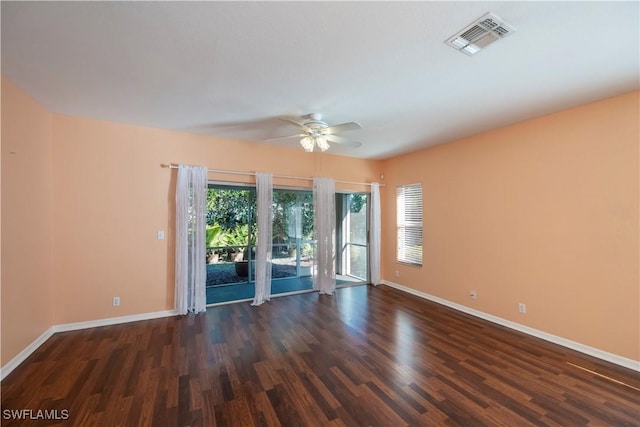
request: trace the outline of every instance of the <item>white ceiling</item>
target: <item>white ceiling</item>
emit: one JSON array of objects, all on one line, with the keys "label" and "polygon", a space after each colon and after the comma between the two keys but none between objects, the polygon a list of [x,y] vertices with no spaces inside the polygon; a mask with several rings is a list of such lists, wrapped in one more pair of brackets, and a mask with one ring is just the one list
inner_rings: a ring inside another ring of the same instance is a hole
[{"label": "white ceiling", "polygon": [[[356,149],[333,146],[331,152],[359,158],[384,158],[637,89],[640,77],[639,2],[170,2],[1,2],[2,73],[53,112],[255,141],[296,132],[295,128],[276,117],[321,112],[329,125],[356,120],[364,129],[343,134],[364,144]],[[518,30],[470,58],[446,45],[445,40],[487,12],[495,13]],[[295,139],[283,144],[296,146]]]}]

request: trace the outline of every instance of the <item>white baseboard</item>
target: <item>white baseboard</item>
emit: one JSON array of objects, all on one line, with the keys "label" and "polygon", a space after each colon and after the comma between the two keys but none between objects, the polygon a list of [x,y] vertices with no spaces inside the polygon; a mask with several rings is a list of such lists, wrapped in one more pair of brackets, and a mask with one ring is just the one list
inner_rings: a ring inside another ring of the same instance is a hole
[{"label": "white baseboard", "polygon": [[113,325],[117,324],[133,322],[173,316],[177,315],[176,310],[164,310],[166,311],[161,311],[124,316],[94,320],[83,322],[79,322],[56,325],[52,328],[55,333],[85,329],[96,327]]},{"label": "white baseboard", "polygon": [[383,280],[382,284],[443,305],[474,316],[524,333],[577,351],[609,362],[636,371],[640,372],[640,361],[627,358],[592,347],[554,335],[492,315],[434,296],[399,284],[389,281]]},{"label": "white baseboard", "polygon": [[31,343],[6,364],[0,368],[0,381],[2,380],[18,366],[27,358],[48,339],[55,333],[53,327],[51,327],[42,334]]},{"label": "white baseboard", "polygon": [[17,355],[7,363],[0,369],[0,382],[8,375],[55,333],[111,325],[172,316],[177,315],[174,309],[148,313],[87,321],[57,325],[54,325],[37,338]]}]

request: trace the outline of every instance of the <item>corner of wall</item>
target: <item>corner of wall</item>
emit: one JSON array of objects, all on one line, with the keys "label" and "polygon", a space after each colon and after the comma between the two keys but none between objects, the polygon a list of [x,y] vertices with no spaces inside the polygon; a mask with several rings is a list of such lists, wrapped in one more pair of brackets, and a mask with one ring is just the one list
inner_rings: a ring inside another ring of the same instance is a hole
[{"label": "corner of wall", "polygon": [[52,296],[53,292],[53,232],[52,213],[53,209],[52,178],[52,114],[44,109],[33,99],[7,79],[2,77],[2,132],[0,180],[2,186],[0,224],[2,232],[0,271],[1,275],[2,305],[0,326],[2,347],[0,357],[0,364],[4,365],[53,326]]}]

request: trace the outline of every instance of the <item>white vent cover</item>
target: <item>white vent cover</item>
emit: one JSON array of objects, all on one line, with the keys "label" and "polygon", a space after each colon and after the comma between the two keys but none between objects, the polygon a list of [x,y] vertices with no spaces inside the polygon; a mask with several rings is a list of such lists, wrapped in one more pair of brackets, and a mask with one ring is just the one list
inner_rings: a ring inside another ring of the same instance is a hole
[{"label": "white vent cover", "polygon": [[471,24],[450,38],[446,40],[446,43],[456,49],[470,56],[478,52],[483,48],[500,39],[508,36],[516,31],[514,27],[506,23],[500,18],[492,13],[487,13]]}]

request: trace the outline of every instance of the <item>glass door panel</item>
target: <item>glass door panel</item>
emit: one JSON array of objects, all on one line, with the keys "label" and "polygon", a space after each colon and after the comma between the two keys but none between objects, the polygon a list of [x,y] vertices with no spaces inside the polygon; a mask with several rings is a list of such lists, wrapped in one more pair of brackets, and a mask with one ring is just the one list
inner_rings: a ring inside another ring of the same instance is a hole
[{"label": "glass door panel", "polygon": [[272,278],[299,277],[305,277],[311,274],[312,239],[313,229],[313,212],[312,193],[308,191],[284,190],[274,190],[274,199],[273,210],[274,214],[273,227],[273,250],[272,254],[273,263]]},{"label": "glass door panel", "polygon": [[253,261],[255,257],[256,225],[255,211],[256,207],[255,189],[246,187],[210,185],[208,189],[207,200],[207,232],[206,236],[207,266],[207,288],[247,284],[253,280],[254,271],[253,266]]},{"label": "glass door panel", "polygon": [[367,246],[368,224],[367,194],[347,194],[345,197],[345,212],[346,216],[343,221],[344,227],[343,235],[345,239],[344,246],[345,251],[344,256],[343,274],[357,278],[364,281],[368,281],[368,265]]}]

